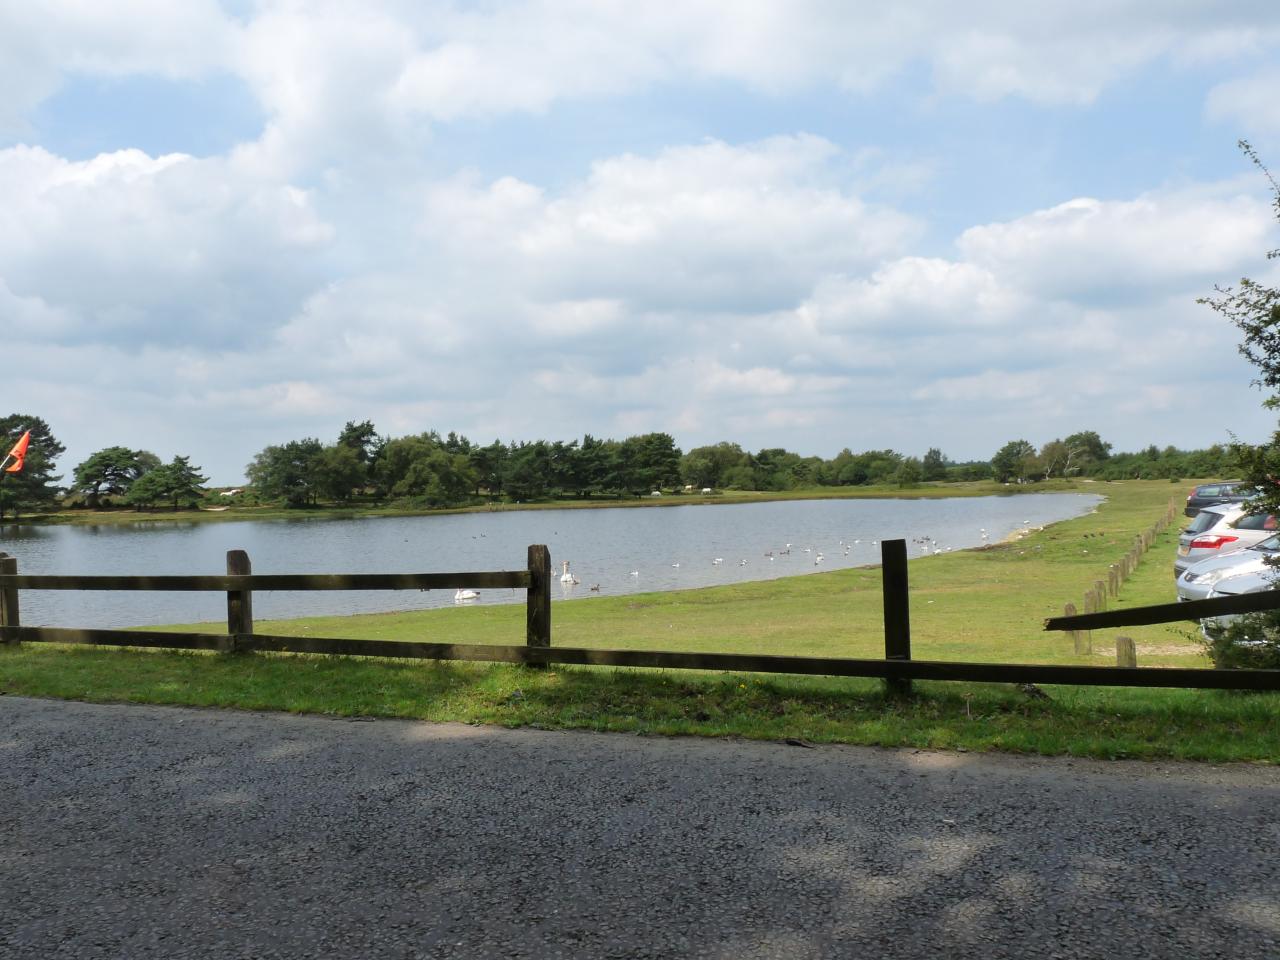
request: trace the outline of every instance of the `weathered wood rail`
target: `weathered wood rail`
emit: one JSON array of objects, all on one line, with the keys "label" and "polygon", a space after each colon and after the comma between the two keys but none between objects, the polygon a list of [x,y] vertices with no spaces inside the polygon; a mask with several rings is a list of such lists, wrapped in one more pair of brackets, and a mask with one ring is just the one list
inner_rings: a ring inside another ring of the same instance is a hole
[{"label": "weathered wood rail", "polygon": [[[530,545],[526,570],[419,574],[253,575],[244,551],[229,551],[226,576],[82,576],[18,574],[16,560],[0,553],[0,638],[7,644],[31,642],[238,652],[265,652],[518,663],[541,667],[554,663],[600,666],[869,677],[883,679],[890,694],[909,695],[913,680],[1120,686],[1280,690],[1280,670],[1228,670],[927,661],[912,660],[906,541],[882,541],[885,654],[883,659],[829,658],[776,655],[555,647],[551,645],[550,556],[546,545]],[[251,596],[255,590],[358,590],[523,588],[527,591],[525,644],[485,645],[271,635],[254,631]],[[22,626],[18,595],[22,590],[151,590],[218,591],[227,593],[227,633],[209,633]],[[1071,630],[1191,620],[1228,613],[1280,608],[1279,592],[1055,618],[1044,622],[1047,630]]]}]

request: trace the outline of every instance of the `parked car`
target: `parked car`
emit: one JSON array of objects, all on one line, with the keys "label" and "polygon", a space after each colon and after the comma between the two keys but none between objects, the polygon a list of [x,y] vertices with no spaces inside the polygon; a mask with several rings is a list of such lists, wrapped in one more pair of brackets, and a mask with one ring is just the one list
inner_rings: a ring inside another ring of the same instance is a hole
[{"label": "parked car", "polygon": [[[1192,565],[1176,581],[1178,600],[1183,601],[1207,599],[1214,596],[1233,595],[1263,591],[1280,585],[1280,567],[1269,563],[1268,559],[1280,560],[1280,535],[1274,535],[1254,545],[1237,552],[1208,558]],[[1234,615],[1203,619],[1200,626],[1207,637],[1233,619]]]},{"label": "parked car", "polygon": [[1174,563],[1175,578],[1179,576],[1194,563],[1207,558],[1237,551],[1253,545],[1275,534],[1280,528],[1276,516],[1270,514],[1248,513],[1246,505],[1237,503],[1212,506],[1201,511],[1181,533]]},{"label": "parked car", "polygon": [[[1223,578],[1211,587],[1208,597],[1231,596],[1260,592],[1275,589],[1280,585],[1280,569],[1267,568],[1261,571]],[[1201,631],[1206,638],[1213,639],[1227,624],[1241,616],[1239,613],[1201,619]],[[1263,641],[1253,640],[1240,640],[1243,645],[1253,645]]]},{"label": "parked car", "polygon": [[1179,600],[1193,600],[1206,599],[1219,582],[1239,576],[1250,575],[1271,570],[1268,559],[1274,558],[1280,561],[1280,535],[1275,535],[1238,552],[1211,557],[1193,564],[1175,582]]},{"label": "parked car", "polygon": [[1206,507],[1223,503],[1244,501],[1253,495],[1254,491],[1252,487],[1241,481],[1221,481],[1197,485],[1189,492],[1184,510],[1185,516],[1194,517]]}]

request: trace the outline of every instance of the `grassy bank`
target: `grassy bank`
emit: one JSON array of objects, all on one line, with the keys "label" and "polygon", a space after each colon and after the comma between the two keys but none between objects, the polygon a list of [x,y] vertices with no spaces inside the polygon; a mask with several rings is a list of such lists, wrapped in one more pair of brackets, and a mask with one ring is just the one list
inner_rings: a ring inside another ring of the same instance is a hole
[{"label": "grassy bank", "polygon": [[[1050,699],[1031,698],[1007,686],[918,683],[919,697],[910,703],[885,702],[875,682],[563,668],[540,672],[511,667],[251,655],[235,657],[32,648],[0,652],[0,691],[18,694],[544,726],[862,743],[1118,756],[1268,761],[1280,760],[1280,697],[1192,691],[1045,688]],[[1115,632],[1094,632],[1092,654],[1076,655],[1065,635],[1042,632],[1041,620],[1075,601],[1128,550],[1136,533],[1151,526],[1180,487],[1162,481],[1084,485],[1108,498],[1099,511],[1001,545],[916,560],[911,565],[913,654],[921,659],[1067,663],[1114,663]],[[553,605],[553,635],[556,645],[877,657],[883,654],[879,570],[865,568],[682,592],[587,599]],[[259,623],[264,632],[473,643],[517,643],[523,640],[524,608],[516,605]],[[1144,666],[1208,666],[1191,624],[1129,628]],[[1121,592],[1117,605],[1133,606],[1170,601],[1176,524],[1162,535]]]}]

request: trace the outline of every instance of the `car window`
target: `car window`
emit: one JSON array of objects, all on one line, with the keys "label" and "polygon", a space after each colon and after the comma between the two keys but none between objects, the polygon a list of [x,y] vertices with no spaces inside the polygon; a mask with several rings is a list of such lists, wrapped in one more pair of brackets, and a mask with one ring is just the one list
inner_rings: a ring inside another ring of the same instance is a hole
[{"label": "car window", "polygon": [[1199,512],[1186,529],[1186,533],[1195,534],[1202,533],[1210,529],[1223,520],[1223,515],[1215,511],[1206,511]]},{"label": "car window", "polygon": [[1221,486],[1217,485],[1204,485],[1196,489],[1196,496],[1203,497],[1215,497],[1220,495]]},{"label": "car window", "polygon": [[1273,552],[1280,551],[1280,536],[1273,535],[1255,545],[1252,549],[1267,552]]},{"label": "car window", "polygon": [[1276,516],[1267,514],[1242,515],[1232,526],[1237,529],[1248,530],[1277,530]]}]

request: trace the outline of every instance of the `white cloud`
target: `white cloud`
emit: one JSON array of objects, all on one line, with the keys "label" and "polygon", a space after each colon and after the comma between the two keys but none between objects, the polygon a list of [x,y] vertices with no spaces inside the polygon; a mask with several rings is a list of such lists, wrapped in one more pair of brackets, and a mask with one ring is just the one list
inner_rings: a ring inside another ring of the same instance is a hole
[{"label": "white cloud", "polygon": [[505,178],[487,187],[463,180],[430,193],[421,232],[443,246],[447,241],[455,258],[516,273],[548,299],[619,299],[641,309],[665,310],[696,305],[700,308],[793,303],[822,274],[864,266],[901,251],[919,228],[913,220],[894,210],[873,207],[838,187],[838,150],[826,140],[809,136],[776,138],[740,147],[714,141],[696,146],[669,148],[652,157],[623,156],[596,163],[586,181],[549,200],[529,186]]},{"label": "white cloud", "polygon": [[107,4],[74,0],[44,0],[37,4],[17,2],[0,4],[0,132],[20,130],[29,111],[58,90],[68,75],[116,76],[149,74],[173,78],[192,78],[232,67],[238,27],[213,0],[185,0],[180,5],[159,0],[121,0]]},{"label": "white cloud", "polygon": [[1094,302],[1147,294],[1172,282],[1180,287],[1208,289],[1213,280],[1231,276],[1244,265],[1256,262],[1272,228],[1268,208],[1254,195],[1220,188],[1158,191],[1125,202],[1079,198],[1011,221],[968,228],[959,239],[958,248],[965,259],[1007,277],[1015,287],[1044,297]]},{"label": "white cloud", "polygon": [[[332,437],[345,420],[371,418],[386,433],[453,428],[483,441],[673,430],[685,446],[721,440],[818,452],[890,446],[917,453],[934,444],[958,456],[984,456],[1014,435],[1041,441],[1082,428],[1178,443],[1188,434],[1220,440],[1240,419],[1201,401],[1204,385],[1248,381],[1230,329],[1193,300],[1216,280],[1252,271],[1268,243],[1268,209],[1230,184],[1162,190],[1124,201],[1079,200],[964,232],[952,258],[913,255],[915,221],[894,210],[869,206],[840,182],[846,155],[818,137],[782,137],[743,146],[712,142],[602,160],[583,180],[553,190],[512,178],[457,177],[418,187],[410,216],[384,223],[379,209],[344,209],[337,223],[319,216],[326,196],[250,176],[230,163],[122,152],[75,164],[30,147],[0,152],[0,320],[11,348],[71,385],[59,392],[33,378],[14,385],[63,427],[73,464],[99,445],[146,431],[158,453],[191,452],[228,483],[261,446],[300,436]],[[337,255],[347,231],[401,253],[372,265]],[[236,436],[234,452],[215,437]]]},{"label": "white cloud", "polygon": [[309,194],[296,188],[249,180],[231,173],[225,163],[175,155],[152,158],[134,149],[73,163],[39,148],[17,147],[0,151],[0,279],[14,297],[40,299],[61,316],[61,322],[45,328],[44,335],[95,341],[234,343],[286,318],[316,275],[314,261],[332,237],[332,228],[317,216]]},{"label": "white cloud", "polygon": [[[324,169],[338,158],[356,156],[373,165],[422,148],[431,125],[466,118],[543,112],[558,102],[641,93],[664,85],[725,82],[775,96],[831,87],[857,98],[872,94],[894,77],[922,66],[932,73],[937,94],[987,100],[1016,97],[1043,104],[1086,104],[1145,65],[1164,60],[1178,68],[1259,57],[1280,40],[1280,18],[1269,2],[1242,2],[1199,6],[1146,0],[1119,5],[1103,0],[1015,7],[998,0],[959,5],[943,0],[906,4],[766,0],[750,4],[692,0],[677,5],[565,0],[527,0],[491,5],[377,0],[354,6],[322,0],[265,0],[237,19],[210,0],[178,4],[144,0],[108,4],[52,0],[38,4],[5,4],[0,13],[0,130],[13,130],[69,77],[144,74],[187,79],[225,71],[243,77],[269,117],[260,137],[237,152],[237,161],[258,173]],[[1232,114],[1236,103],[1258,103],[1256,119],[1271,115],[1265,75],[1224,88],[1210,108]]]}]

